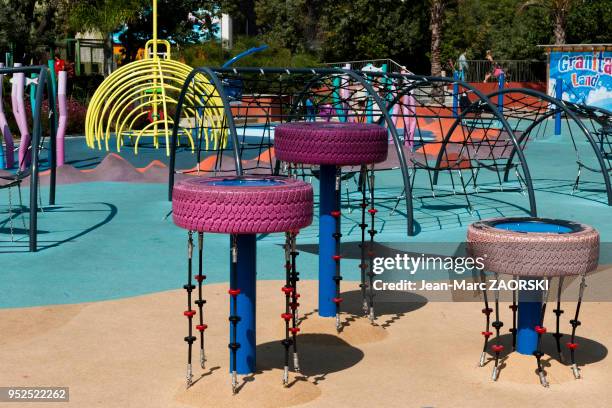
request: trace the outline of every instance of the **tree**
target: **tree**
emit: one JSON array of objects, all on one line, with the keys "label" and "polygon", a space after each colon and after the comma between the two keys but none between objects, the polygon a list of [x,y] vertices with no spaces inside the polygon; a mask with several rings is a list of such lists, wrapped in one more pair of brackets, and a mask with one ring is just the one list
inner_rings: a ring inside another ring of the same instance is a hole
[{"label": "tree", "polygon": [[[151,39],[152,27],[152,8],[150,0],[77,0],[71,13],[71,23],[74,28],[99,30],[106,39],[105,53],[106,57],[105,70],[109,72],[112,61],[112,36],[120,27],[125,27],[121,37],[125,43],[126,53],[125,63],[134,60],[138,49],[144,46],[147,40]],[[163,39],[168,39],[178,46],[199,41],[203,31],[212,32],[212,16],[214,11],[218,9],[219,1],[205,0],[192,0],[184,1],[158,0],[158,38]],[[200,33],[193,31],[195,23],[202,27]],[[196,18],[190,21],[188,17],[190,13]]]},{"label": "tree", "polygon": [[33,62],[38,63],[47,58],[45,49],[54,47],[56,39],[66,28],[65,11],[69,5],[68,0],[0,0],[0,47],[7,50],[13,49],[14,61],[26,64]]},{"label": "tree", "polygon": [[[218,11],[217,1],[188,0],[179,1],[167,0],[158,0],[158,38],[168,40],[174,45],[180,47],[187,44],[193,44],[213,38],[215,28],[212,24],[212,19]],[[124,63],[132,61],[136,58],[138,50],[143,47],[148,40],[152,38],[152,8],[148,5],[138,12],[135,18],[130,20],[120,37],[121,41],[125,48],[126,52]],[[197,24],[199,30],[193,30]],[[187,18],[191,14],[191,19]]]},{"label": "tree", "polygon": [[428,71],[430,67],[426,54],[429,48],[428,17],[426,0],[399,2],[395,0],[374,1],[366,0],[337,0],[327,3],[321,13],[319,33],[321,44],[321,57],[327,61],[344,61],[368,59],[390,58],[416,72]]},{"label": "tree", "polygon": [[99,31],[105,39],[104,53],[105,57],[104,72],[108,73],[112,68],[112,35],[120,26],[130,22],[137,18],[139,12],[147,2],[144,0],[75,0],[73,4],[69,19],[71,27],[76,31],[93,30]]},{"label": "tree", "polygon": [[440,76],[442,69],[441,58],[440,60],[441,52],[442,29],[445,0],[430,0],[430,21],[431,43],[430,61],[431,63],[431,76]]},{"label": "tree", "polygon": [[527,8],[532,7],[540,7],[548,11],[552,17],[553,23],[553,32],[555,45],[566,44],[566,28],[568,16],[572,8],[579,0],[528,0],[519,5],[519,11],[522,11]]}]

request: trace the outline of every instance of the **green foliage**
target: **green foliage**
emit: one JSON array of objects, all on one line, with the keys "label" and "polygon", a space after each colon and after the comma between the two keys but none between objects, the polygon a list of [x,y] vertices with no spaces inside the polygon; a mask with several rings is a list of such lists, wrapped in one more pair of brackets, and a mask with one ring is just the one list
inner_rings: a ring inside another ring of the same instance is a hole
[{"label": "green foliage", "polygon": [[53,47],[57,37],[61,37],[66,27],[67,9],[70,3],[66,0],[0,0],[0,50],[6,51],[13,50],[15,61],[27,63],[32,59],[37,63],[47,58],[45,51],[48,47]]},{"label": "green foliage", "polygon": [[492,50],[495,59],[533,59],[542,57],[542,50],[535,45],[550,42],[551,34],[549,16],[541,10],[536,8],[529,8],[520,13],[517,12],[519,0],[462,0],[455,7],[446,11],[443,33],[442,55],[444,61],[451,59],[456,60],[461,51],[466,50],[468,59],[484,59],[486,50]]},{"label": "green foliage", "polygon": [[151,2],[144,0],[77,0],[72,2],[70,16],[69,20],[71,28],[75,31],[82,31],[84,28],[88,30],[98,30],[106,35],[115,30],[123,24],[130,22],[137,18],[140,10]]},{"label": "green foliage", "polygon": [[[262,45],[263,41],[253,37],[242,36],[235,39],[234,46],[231,51],[222,49],[220,44],[216,42],[209,42],[202,44],[192,45],[181,47],[178,51],[180,60],[191,66],[220,66],[226,61],[238,54],[250,48]],[[236,62],[233,66],[247,66],[264,67],[269,66],[292,67],[310,67],[320,65],[315,55],[303,52],[299,52],[295,53],[281,45],[268,43],[270,48],[264,51],[253,54]]]},{"label": "green foliage", "polygon": [[612,42],[612,36],[609,31],[612,26],[612,3],[608,0],[587,0],[573,8],[568,17],[567,26],[567,43],[608,43]]}]

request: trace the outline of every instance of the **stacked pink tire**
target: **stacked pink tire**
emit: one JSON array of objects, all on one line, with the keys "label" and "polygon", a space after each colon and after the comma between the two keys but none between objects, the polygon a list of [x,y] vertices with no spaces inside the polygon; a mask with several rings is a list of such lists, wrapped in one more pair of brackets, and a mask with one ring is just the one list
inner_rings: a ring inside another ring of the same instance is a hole
[{"label": "stacked pink tire", "polygon": [[[203,250],[204,232],[231,234],[229,287],[230,303],[230,371],[232,375],[232,388],[235,394],[238,389],[237,374],[253,374],[256,369],[256,234],[286,232],[285,256],[286,284],[281,288],[285,299],[285,313],[281,314],[286,328],[286,338],[282,343],[285,348],[285,367],[283,381],[288,385],[289,359],[289,347],[294,346],[294,370],[299,371],[296,341],[296,336],[299,331],[297,316],[298,298],[295,239],[298,231],[311,223],[313,215],[313,191],[310,185],[300,180],[281,177],[243,176],[237,177],[192,178],[177,183],[173,190],[173,219],[176,225],[188,230],[188,265],[187,284],[183,286],[187,293],[187,310],[183,313],[188,319],[188,335],[184,338],[188,345],[187,386],[192,385],[192,345],[198,340],[192,329],[192,320],[197,316],[199,323],[195,327],[200,333],[200,363],[204,369],[204,330],[208,327],[203,320],[204,304],[202,282],[206,278],[203,272]],[[198,283],[197,287],[192,284],[192,256],[194,251],[193,232],[197,232],[198,248],[198,272],[195,278]],[[198,300],[192,302],[192,290],[198,294]],[[199,312],[192,308],[192,303],[198,306]],[[283,269],[282,263],[277,269]]]},{"label": "stacked pink tire", "polygon": [[[362,191],[365,191],[365,180],[368,166],[386,160],[388,149],[388,137],[386,128],[373,124],[344,122],[294,122],[278,125],[275,130],[274,148],[277,159],[289,164],[320,165],[318,174],[320,191],[319,220],[319,317],[336,317],[336,326],[340,331],[340,304],[342,300],[340,293],[340,245],[340,186],[341,175],[338,169],[343,166],[360,166],[361,170]],[[377,211],[373,206],[373,174],[370,185],[372,193],[370,203],[372,207],[368,210],[372,218],[370,231],[371,241],[376,233],[374,227],[374,215]],[[364,309],[368,308],[372,321],[374,317],[372,302],[366,308],[364,298]],[[366,286],[364,273],[362,269],[362,295]],[[365,233],[365,222],[361,222],[362,240]],[[360,268],[365,268],[364,254],[362,250],[362,260]],[[365,195],[361,208],[365,215]]]},{"label": "stacked pink tire", "polygon": [[[234,234],[248,234],[281,232],[298,230],[311,224],[313,213],[313,191],[310,185],[299,180],[280,177],[217,177],[188,179],[177,184],[173,191],[173,218],[176,225],[192,231]],[[250,187],[249,182],[255,182]]]},{"label": "stacked pink tire", "polygon": [[322,165],[348,166],[379,163],[387,159],[388,143],[387,132],[385,128],[374,124],[327,122],[294,122],[278,125],[275,130],[274,148],[277,159],[290,163]]}]

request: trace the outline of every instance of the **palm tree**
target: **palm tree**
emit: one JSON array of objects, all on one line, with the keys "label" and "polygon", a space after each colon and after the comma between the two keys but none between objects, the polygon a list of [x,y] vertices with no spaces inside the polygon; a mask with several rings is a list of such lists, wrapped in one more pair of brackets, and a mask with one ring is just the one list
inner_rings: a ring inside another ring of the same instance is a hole
[{"label": "palm tree", "polygon": [[431,70],[431,76],[440,76],[442,68],[440,53],[441,53],[440,46],[441,48],[443,15],[445,4],[445,0],[430,0],[430,18],[431,46],[430,54]]},{"label": "palm tree", "polygon": [[566,40],[566,27],[567,17],[571,8],[580,0],[528,0],[519,5],[519,11],[522,11],[530,7],[539,7],[549,11],[553,20],[553,30],[555,41],[555,45],[565,44]]}]

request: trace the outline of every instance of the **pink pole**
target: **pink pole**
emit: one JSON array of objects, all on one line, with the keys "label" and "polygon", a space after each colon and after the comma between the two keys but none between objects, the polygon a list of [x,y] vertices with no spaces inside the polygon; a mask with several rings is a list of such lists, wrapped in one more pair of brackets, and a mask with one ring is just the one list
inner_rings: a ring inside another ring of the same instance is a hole
[{"label": "pink pole", "polygon": [[67,82],[67,71],[61,71],[58,73],[57,102],[59,112],[58,127],[56,136],[57,144],[57,166],[63,166],[65,162],[65,153],[64,149],[65,143],[65,136],[68,118],[67,111],[67,98],[66,94]]},{"label": "pink pole", "polygon": [[[3,89],[2,85],[3,83],[4,75],[0,75],[0,135],[4,138],[6,147],[5,156],[5,166],[9,169],[13,168],[14,164],[14,143],[13,139],[3,107]],[[0,68],[4,67],[4,63],[0,63]]]},{"label": "pink pole", "polygon": [[30,154],[28,149],[31,139],[28,128],[24,101],[25,79],[25,73],[15,73],[13,76],[12,93],[11,97],[12,101],[13,112],[21,135],[21,139],[19,147],[19,170],[24,171],[29,164]]},{"label": "pink pole", "polygon": [[[408,126],[404,128],[405,135],[404,140],[404,144],[412,147],[414,143],[414,136],[416,129],[417,122],[416,113],[416,100],[414,96],[410,94],[402,96],[403,101],[402,104],[403,117],[408,116],[407,124]],[[403,125],[406,126],[406,123]]]},{"label": "pink pole", "polygon": [[[342,100],[341,102],[343,111],[342,116],[346,117],[347,121],[351,121],[351,117],[350,106],[347,101],[349,100],[350,96],[350,90],[348,89],[350,82],[348,76],[343,75],[340,80],[343,84],[340,90],[340,96]],[[351,64],[345,64],[343,68],[346,69],[351,69]]]}]

